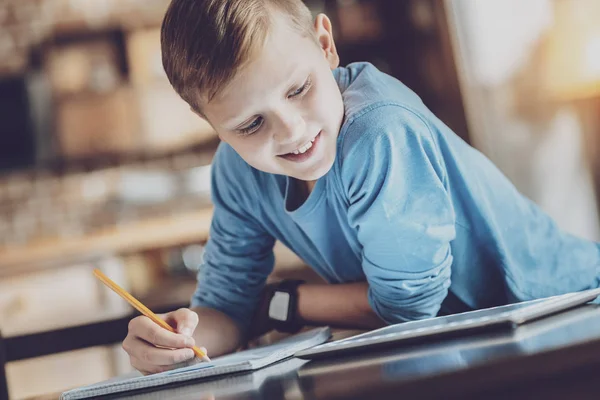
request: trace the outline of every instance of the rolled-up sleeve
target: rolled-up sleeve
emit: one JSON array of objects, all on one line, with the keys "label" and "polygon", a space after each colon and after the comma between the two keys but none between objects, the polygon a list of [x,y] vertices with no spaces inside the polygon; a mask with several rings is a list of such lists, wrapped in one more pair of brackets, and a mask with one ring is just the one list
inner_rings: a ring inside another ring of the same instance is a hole
[{"label": "rolled-up sleeve", "polygon": [[362,249],[362,266],[369,285],[369,299],[372,309],[388,324],[431,317],[437,314],[450,286],[452,257],[450,243],[455,237],[455,217],[450,197],[444,183],[445,169],[428,124],[419,116],[400,106],[386,105],[374,109],[356,120],[346,129],[342,150],[341,179],[347,194],[349,223],[357,230]]},{"label": "rolled-up sleeve", "polygon": [[240,174],[239,170],[248,169],[231,149],[224,146],[219,147],[212,169],[212,198],[214,209],[209,239],[206,245],[203,262],[198,273],[198,285],[191,302],[192,307],[201,306],[216,309],[231,317],[245,333],[250,326],[252,315],[266,280],[273,268],[274,262],[273,248],[274,238],[265,231],[256,217],[260,212],[257,205],[253,204],[257,197],[250,194],[257,190],[248,184],[249,176],[236,177],[231,175]]}]

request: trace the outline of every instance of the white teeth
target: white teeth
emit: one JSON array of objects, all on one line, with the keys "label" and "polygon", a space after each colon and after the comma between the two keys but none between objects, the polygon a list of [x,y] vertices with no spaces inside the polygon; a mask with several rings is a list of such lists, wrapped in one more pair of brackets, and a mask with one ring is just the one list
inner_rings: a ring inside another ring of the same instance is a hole
[{"label": "white teeth", "polygon": [[309,150],[312,147],[315,140],[316,139],[313,139],[311,140],[302,146],[297,149],[298,150],[293,151],[293,154],[298,155],[298,154],[302,154]]},{"label": "white teeth", "polygon": [[308,142],[306,145],[302,146],[299,150],[300,153],[304,153],[313,146],[312,142]]}]

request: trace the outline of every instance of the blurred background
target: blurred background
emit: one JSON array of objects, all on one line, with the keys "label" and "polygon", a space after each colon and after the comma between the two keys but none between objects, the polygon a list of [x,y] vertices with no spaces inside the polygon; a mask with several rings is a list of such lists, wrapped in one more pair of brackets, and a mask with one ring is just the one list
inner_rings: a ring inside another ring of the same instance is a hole
[{"label": "blurred background", "polygon": [[[211,160],[219,140],[209,126],[193,114],[169,86],[161,65],[159,27],[169,0],[0,0],[0,333],[0,366],[4,366],[11,398],[24,399],[98,381],[130,371],[128,356],[111,340],[124,334],[132,309],[95,281],[90,271],[96,266],[156,311],[186,306],[195,286],[195,275],[201,262],[211,216],[209,175]],[[597,196],[600,185],[600,6],[599,0],[314,0],[306,2],[314,13],[325,12],[331,17],[342,62],[369,61],[410,86],[453,131],[485,154],[511,179],[518,189],[552,215],[565,230],[596,241],[600,238]],[[274,279],[291,276],[318,280],[299,259],[278,243]]]}]

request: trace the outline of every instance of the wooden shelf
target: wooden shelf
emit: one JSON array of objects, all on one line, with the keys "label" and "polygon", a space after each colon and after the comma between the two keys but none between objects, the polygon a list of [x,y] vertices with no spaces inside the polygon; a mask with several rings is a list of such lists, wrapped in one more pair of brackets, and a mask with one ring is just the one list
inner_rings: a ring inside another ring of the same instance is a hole
[{"label": "wooden shelf", "polygon": [[198,211],[185,213],[168,217],[157,218],[114,228],[88,236],[48,241],[23,246],[0,249],[0,277],[74,261],[89,259],[107,254],[117,254],[161,247],[175,246],[180,244],[205,241],[208,237],[209,230],[212,217],[212,208],[206,208]]}]

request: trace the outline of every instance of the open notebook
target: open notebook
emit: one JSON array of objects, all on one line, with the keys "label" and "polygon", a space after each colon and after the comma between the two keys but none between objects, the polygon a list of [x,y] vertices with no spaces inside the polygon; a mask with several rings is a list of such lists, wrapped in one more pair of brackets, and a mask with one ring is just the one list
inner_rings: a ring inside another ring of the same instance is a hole
[{"label": "open notebook", "polygon": [[145,376],[140,376],[124,379],[113,379],[93,385],[83,387],[65,392],[61,395],[61,399],[65,400],[93,398],[110,394],[126,392],[182,382],[248,371],[253,371],[293,356],[297,352],[321,344],[328,340],[331,334],[329,327],[323,327],[304,332],[287,338],[275,344],[236,353],[215,359],[208,363],[200,363],[166,372]]},{"label": "open notebook", "polygon": [[264,368],[248,373],[231,374],[217,378],[219,379],[200,380],[179,385],[170,385],[154,388],[150,390],[142,390],[119,394],[115,394],[119,400],[155,400],[174,399],[197,400],[207,398],[236,398],[251,399],[261,395],[264,385],[268,385],[271,380],[281,382],[295,379],[301,367],[311,361],[294,358],[290,358],[284,361],[269,365]]}]

